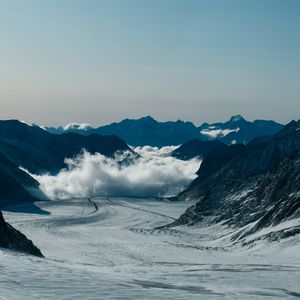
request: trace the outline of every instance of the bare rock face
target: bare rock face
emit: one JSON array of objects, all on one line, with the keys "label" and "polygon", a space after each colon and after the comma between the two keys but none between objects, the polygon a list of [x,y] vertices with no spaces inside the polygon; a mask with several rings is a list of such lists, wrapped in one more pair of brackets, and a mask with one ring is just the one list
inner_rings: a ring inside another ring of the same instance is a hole
[{"label": "bare rock face", "polygon": [[[191,225],[206,221],[213,223],[220,223],[237,228],[248,227],[233,238],[237,240],[258,232],[263,229],[276,226],[285,222],[300,218],[300,122],[293,121],[277,134],[272,137],[258,139],[239,149],[225,148],[219,152],[211,155],[204,160],[198,172],[198,177],[189,188],[178,196],[179,200],[198,199],[197,203],[191,207],[177,220],[170,226],[183,225]],[[276,240],[300,233],[299,221],[289,226],[281,228],[265,237],[271,240]]]},{"label": "bare rock face", "polygon": [[43,257],[43,256],[40,250],[33,244],[31,240],[27,239],[27,237],[23,234],[17,230],[13,228],[10,224],[6,223],[1,212],[0,213],[0,247],[29,254],[41,257]]}]

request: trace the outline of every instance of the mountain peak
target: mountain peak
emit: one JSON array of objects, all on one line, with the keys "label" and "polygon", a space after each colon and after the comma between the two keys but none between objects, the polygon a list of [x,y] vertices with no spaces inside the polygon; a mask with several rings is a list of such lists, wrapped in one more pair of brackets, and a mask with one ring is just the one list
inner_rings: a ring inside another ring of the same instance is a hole
[{"label": "mountain peak", "polygon": [[237,115],[231,116],[229,120],[229,122],[233,122],[246,121],[242,116],[243,115],[238,114]]},{"label": "mountain peak", "polygon": [[288,133],[293,131],[297,131],[300,130],[300,119],[297,121],[293,120],[285,126],[283,126],[285,127],[276,134],[279,135],[280,135]]},{"label": "mountain peak", "polygon": [[149,121],[155,121],[156,123],[156,121],[152,116],[148,115],[148,116],[141,117],[140,120]]}]

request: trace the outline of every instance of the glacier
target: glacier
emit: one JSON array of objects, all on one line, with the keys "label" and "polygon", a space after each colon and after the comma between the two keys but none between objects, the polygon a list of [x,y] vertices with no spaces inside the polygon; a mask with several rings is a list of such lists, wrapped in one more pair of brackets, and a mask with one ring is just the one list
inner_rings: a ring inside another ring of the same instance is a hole
[{"label": "glacier", "polygon": [[182,226],[173,228],[155,229],[168,223],[179,217],[193,202],[171,202],[167,200],[100,197],[96,198],[75,198],[42,202],[37,202],[36,206],[50,214],[35,214],[24,204],[22,208],[23,214],[12,211],[3,212],[6,220],[33,240],[45,255],[44,259],[0,249],[0,299],[265,299],[277,299],[281,298],[292,299],[300,296],[300,268],[299,237],[284,240],[278,243],[258,242],[250,247],[229,244],[230,229],[220,225]]}]

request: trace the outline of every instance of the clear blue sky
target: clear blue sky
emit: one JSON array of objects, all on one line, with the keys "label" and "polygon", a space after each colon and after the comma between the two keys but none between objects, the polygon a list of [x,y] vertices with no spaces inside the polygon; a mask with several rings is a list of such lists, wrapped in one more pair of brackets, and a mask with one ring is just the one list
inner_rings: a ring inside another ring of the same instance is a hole
[{"label": "clear blue sky", "polygon": [[0,63],[0,119],[15,118],[47,125],[65,124],[71,121],[86,122],[97,125],[129,117],[134,118],[149,114],[160,120],[179,119],[191,120],[198,124],[205,121],[222,121],[232,114],[242,113],[247,119],[264,118],[286,122],[293,118],[299,118],[300,104],[300,1],[296,0],[152,0],[7,0],[0,0],[0,36],[1,40]]}]

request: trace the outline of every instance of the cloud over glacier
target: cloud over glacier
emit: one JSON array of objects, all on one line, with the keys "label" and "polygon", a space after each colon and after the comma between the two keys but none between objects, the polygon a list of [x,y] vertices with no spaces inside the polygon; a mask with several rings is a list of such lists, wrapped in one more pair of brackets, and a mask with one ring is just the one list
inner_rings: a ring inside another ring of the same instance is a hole
[{"label": "cloud over glacier", "polygon": [[194,159],[187,161],[180,160],[167,155],[175,147],[167,147],[159,148],[144,146],[133,149],[141,156],[134,159],[132,163],[128,164],[120,164],[124,154],[120,154],[115,158],[109,158],[99,154],[92,154],[85,152],[72,159],[66,159],[67,168],[60,171],[60,173],[54,176],[48,174],[42,175],[32,175],[35,179],[39,181],[41,190],[51,199],[64,199],[72,197],[105,196],[153,197],[168,196],[173,196],[181,191],[196,177],[195,173],[199,167],[200,163],[199,159]]}]

